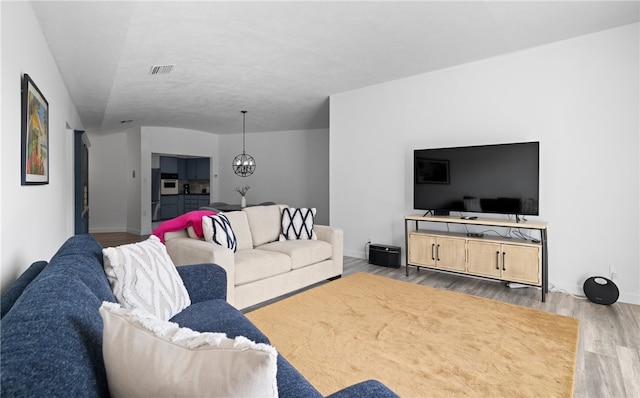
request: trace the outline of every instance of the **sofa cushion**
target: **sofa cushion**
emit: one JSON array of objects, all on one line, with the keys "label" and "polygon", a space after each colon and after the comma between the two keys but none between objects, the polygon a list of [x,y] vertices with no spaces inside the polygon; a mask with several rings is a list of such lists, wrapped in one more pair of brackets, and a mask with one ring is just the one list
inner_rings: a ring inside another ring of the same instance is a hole
[{"label": "sofa cushion", "polygon": [[201,264],[195,264],[180,266],[176,268],[189,294],[190,300],[192,304],[198,302],[219,299],[225,300],[227,296],[227,275],[225,270],[217,264],[205,263]]},{"label": "sofa cushion", "polygon": [[260,250],[277,252],[285,254],[291,258],[291,269],[297,269],[325,260],[330,259],[332,255],[332,246],[327,242],[319,240],[288,240],[286,241],[279,241],[266,244],[259,247]]},{"label": "sofa cushion", "polygon": [[166,321],[191,304],[189,295],[172,261],[168,255],[165,247],[156,235],[151,235],[148,239],[142,242],[103,249],[105,272],[115,296],[120,304],[129,309],[143,309]]},{"label": "sofa cushion", "polygon": [[231,339],[224,333],[198,332],[158,318],[141,310],[127,310],[114,303],[104,303],[99,310],[104,324],[103,352],[111,397],[148,397],[165,395],[169,391],[175,396],[207,397],[214,393],[219,396],[277,397],[278,391],[276,382],[277,362],[277,353],[274,347],[263,343],[256,343],[241,335]]},{"label": "sofa cushion", "polygon": [[220,299],[214,299],[193,304],[172,318],[170,321],[200,332],[214,331],[226,333],[229,338],[234,338],[237,336],[244,336],[255,342],[261,343],[270,344],[269,339],[242,313],[224,300]]},{"label": "sofa cushion", "polygon": [[232,250],[234,253],[237,249],[237,240],[235,234],[228,218],[223,213],[211,216],[206,216],[202,217],[202,225],[205,241],[211,242]]},{"label": "sofa cushion", "polygon": [[236,237],[237,243],[237,250],[252,249],[254,244],[246,213],[242,211],[234,211],[230,212],[225,212],[224,214],[228,219]]},{"label": "sofa cushion", "polygon": [[254,249],[238,251],[235,255],[235,284],[236,286],[262,279],[287,272],[291,271],[291,258],[284,254],[272,251]]},{"label": "sofa cushion", "polygon": [[316,208],[285,208],[282,212],[282,232],[279,237],[279,241],[288,240],[316,240],[317,237],[313,229],[314,225],[314,220],[316,213]]},{"label": "sofa cushion", "polygon": [[281,232],[281,215],[283,206],[279,205],[271,205],[269,206],[254,206],[243,209],[247,216],[253,240],[254,248],[264,244],[278,240]]}]

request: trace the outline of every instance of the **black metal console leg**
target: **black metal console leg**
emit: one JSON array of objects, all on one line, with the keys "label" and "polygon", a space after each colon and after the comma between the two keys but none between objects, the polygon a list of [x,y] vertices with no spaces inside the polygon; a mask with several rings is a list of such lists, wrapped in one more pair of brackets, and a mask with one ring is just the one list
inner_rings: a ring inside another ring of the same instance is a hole
[{"label": "black metal console leg", "polygon": [[[408,220],[405,219],[404,223],[405,223],[405,272],[407,278],[409,275],[409,270],[408,251]],[[417,220],[416,223],[417,225]]]},{"label": "black metal console leg", "polygon": [[547,236],[547,229],[541,229],[542,258],[542,279],[543,277],[542,284],[542,302],[545,302],[545,296],[548,291],[548,259]]}]

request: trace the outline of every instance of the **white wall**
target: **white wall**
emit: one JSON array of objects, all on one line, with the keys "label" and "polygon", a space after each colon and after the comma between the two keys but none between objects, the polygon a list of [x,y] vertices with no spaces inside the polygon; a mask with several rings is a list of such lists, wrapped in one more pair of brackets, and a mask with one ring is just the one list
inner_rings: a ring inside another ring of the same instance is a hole
[{"label": "white wall", "polygon": [[[72,129],[83,129],[78,116],[29,2],[1,2],[1,104],[0,165],[0,181],[1,193],[0,214],[1,224],[0,245],[1,288],[3,292],[33,261],[50,259],[64,241],[73,234],[73,138]],[[49,184],[37,186],[21,186],[20,176],[21,104],[21,76],[26,73],[31,76],[49,104],[50,135]]]},{"label": "white wall", "polygon": [[142,215],[146,209],[141,206],[142,190],[147,186],[149,192],[147,196],[149,200],[149,206],[146,210],[150,215],[150,183],[143,184],[145,175],[150,182],[151,168],[151,164],[148,165],[147,173],[142,172],[142,154],[141,150],[142,146],[142,135],[141,128],[135,128],[127,132],[127,168],[125,172],[127,192],[127,204],[126,208],[127,216],[127,232],[140,235],[143,234],[142,219]]},{"label": "white wall", "polygon": [[268,201],[287,204],[293,207],[317,207],[316,224],[329,224],[329,133],[327,129],[317,129],[315,130],[303,130],[246,134],[246,152],[255,158],[256,170],[251,176],[243,177],[235,175],[231,166],[234,157],[242,152],[242,134],[220,135],[220,201],[235,204],[240,204],[240,195],[234,191],[235,187],[248,185],[251,187],[246,196],[248,203],[260,203]]},{"label": "white wall", "polygon": [[581,294],[583,281],[591,275],[609,276],[609,267],[615,267],[618,277],[614,279],[621,292],[620,301],[640,303],[639,206],[639,63],[639,24],[633,24],[532,49],[332,96],[330,104],[330,199],[332,224],[345,228],[345,254],[363,257],[366,239],[371,236],[375,242],[404,246],[404,215],[416,213],[412,208],[412,150],[421,148],[526,141],[541,141],[540,218],[549,222],[549,280],[556,287]]}]

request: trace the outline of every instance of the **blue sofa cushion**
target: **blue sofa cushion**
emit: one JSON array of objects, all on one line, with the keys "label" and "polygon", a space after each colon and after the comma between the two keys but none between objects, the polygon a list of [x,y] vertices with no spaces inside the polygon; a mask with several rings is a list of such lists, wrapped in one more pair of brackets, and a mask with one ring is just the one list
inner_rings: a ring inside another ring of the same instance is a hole
[{"label": "blue sofa cushion", "polygon": [[214,264],[197,264],[186,266],[178,266],[177,270],[189,294],[192,303],[197,303],[203,301],[218,299],[226,300],[227,293],[226,272],[222,267]]},{"label": "blue sofa cushion", "polygon": [[47,265],[47,261],[37,261],[32,264],[12,285],[2,296],[0,299],[0,319],[4,317],[5,315],[12,307],[26,288],[39,274],[42,270]]},{"label": "blue sofa cushion", "polygon": [[182,327],[186,327],[199,332],[213,332],[226,333],[228,337],[232,339],[238,336],[243,336],[257,343],[261,343],[270,344],[268,338],[239,311],[229,304],[224,300],[218,299],[195,303],[174,316],[170,321],[176,323]]}]

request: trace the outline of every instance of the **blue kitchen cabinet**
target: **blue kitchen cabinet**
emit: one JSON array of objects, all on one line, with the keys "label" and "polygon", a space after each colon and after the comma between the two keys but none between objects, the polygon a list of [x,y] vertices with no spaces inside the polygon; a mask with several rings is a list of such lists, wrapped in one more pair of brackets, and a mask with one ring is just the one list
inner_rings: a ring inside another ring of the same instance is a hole
[{"label": "blue kitchen cabinet", "polygon": [[172,173],[177,174],[178,172],[178,158],[174,157],[164,156],[160,156],[160,165],[161,173]]},{"label": "blue kitchen cabinet", "polygon": [[162,195],[161,198],[160,217],[162,220],[166,220],[174,218],[178,216],[178,195]]},{"label": "blue kitchen cabinet", "polygon": [[210,179],[210,158],[192,158],[186,159],[185,166],[187,179],[196,180],[206,180]]}]

